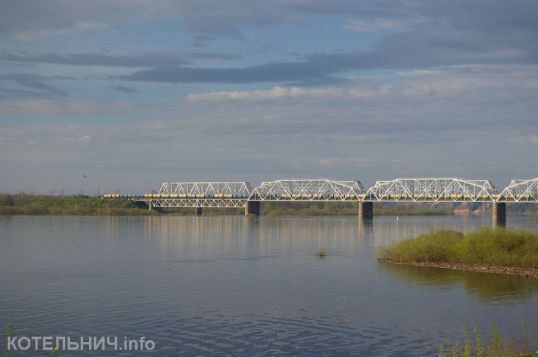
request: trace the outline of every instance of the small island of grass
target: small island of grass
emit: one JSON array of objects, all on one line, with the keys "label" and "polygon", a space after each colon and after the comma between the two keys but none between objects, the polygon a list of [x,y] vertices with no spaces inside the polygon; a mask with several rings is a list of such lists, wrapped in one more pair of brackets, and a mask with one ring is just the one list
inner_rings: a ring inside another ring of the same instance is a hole
[{"label": "small island of grass", "polygon": [[391,246],[381,248],[377,257],[380,262],[462,270],[469,270],[496,273],[514,274],[538,278],[538,234],[522,230],[508,229],[493,229],[484,228],[467,234],[450,230],[440,230],[421,235],[415,238],[409,238],[398,242]]}]

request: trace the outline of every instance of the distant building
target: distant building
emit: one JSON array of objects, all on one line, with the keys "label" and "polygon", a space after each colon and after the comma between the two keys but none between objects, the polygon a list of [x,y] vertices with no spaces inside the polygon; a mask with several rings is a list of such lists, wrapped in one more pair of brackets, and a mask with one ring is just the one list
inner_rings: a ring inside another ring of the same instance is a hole
[{"label": "distant building", "polygon": [[473,216],[474,215],[481,216],[485,214],[486,209],[486,205],[483,204],[478,208],[474,210],[471,212]]},{"label": "distant building", "polygon": [[467,204],[464,203],[453,210],[453,214],[456,215],[462,216],[466,216],[470,214],[470,210]]}]

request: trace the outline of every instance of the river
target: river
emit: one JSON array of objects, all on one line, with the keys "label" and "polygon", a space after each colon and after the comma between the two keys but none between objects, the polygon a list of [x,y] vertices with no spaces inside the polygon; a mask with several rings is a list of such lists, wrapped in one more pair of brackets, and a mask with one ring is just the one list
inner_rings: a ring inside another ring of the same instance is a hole
[{"label": "river", "polygon": [[[442,216],[420,217],[375,217],[372,224],[360,224],[356,217],[246,217],[240,216],[140,217],[13,216],[0,218],[0,328],[12,325],[14,336],[144,336],[157,344],[153,355],[164,356],[187,355],[305,355],[420,356],[436,355],[441,343],[449,343],[462,334],[464,324],[487,332],[489,322],[497,324],[505,334],[516,334],[523,320],[528,331],[538,331],[538,280],[521,277],[380,264],[375,259],[377,247],[436,228],[450,228],[467,231],[491,224],[489,218]],[[537,217],[509,217],[508,225],[538,231]],[[138,355],[131,351],[114,351],[107,354],[117,356]],[[58,356],[95,354],[63,351]],[[43,352],[28,351],[21,355],[49,355]],[[320,248],[326,251],[325,258],[314,256]]]}]

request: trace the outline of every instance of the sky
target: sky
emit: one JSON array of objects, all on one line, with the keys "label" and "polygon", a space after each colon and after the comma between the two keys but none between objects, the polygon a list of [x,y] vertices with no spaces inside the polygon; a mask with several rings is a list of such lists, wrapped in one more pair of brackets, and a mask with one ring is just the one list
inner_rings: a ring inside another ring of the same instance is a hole
[{"label": "sky", "polygon": [[538,177],[538,0],[379,0],[373,1],[327,0],[173,0],[0,0],[0,192],[71,193],[143,193],[158,189],[162,181],[248,181],[255,185],[262,181],[284,178],[328,178],[359,181],[370,187],[375,181],[403,177],[455,177],[492,180],[499,191],[513,178]]}]

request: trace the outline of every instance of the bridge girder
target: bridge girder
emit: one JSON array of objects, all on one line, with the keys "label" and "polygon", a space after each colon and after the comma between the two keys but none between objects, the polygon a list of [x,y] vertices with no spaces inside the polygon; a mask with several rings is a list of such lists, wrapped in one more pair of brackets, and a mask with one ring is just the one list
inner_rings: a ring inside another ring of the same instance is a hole
[{"label": "bridge girder", "polygon": [[502,191],[500,196],[499,201],[504,202],[538,202],[538,176],[537,178],[521,180],[519,179],[513,179],[507,187]]},{"label": "bridge girder", "polygon": [[279,180],[267,182],[263,182],[260,186],[254,189],[249,199],[252,201],[359,201],[366,191],[363,186],[359,181],[340,181],[328,179],[296,179],[292,180]]},{"label": "bridge girder", "polygon": [[490,180],[473,180],[457,178],[399,178],[386,181],[377,181],[374,186],[367,191],[365,199],[367,201],[438,202],[493,202],[498,196],[497,191]]}]

